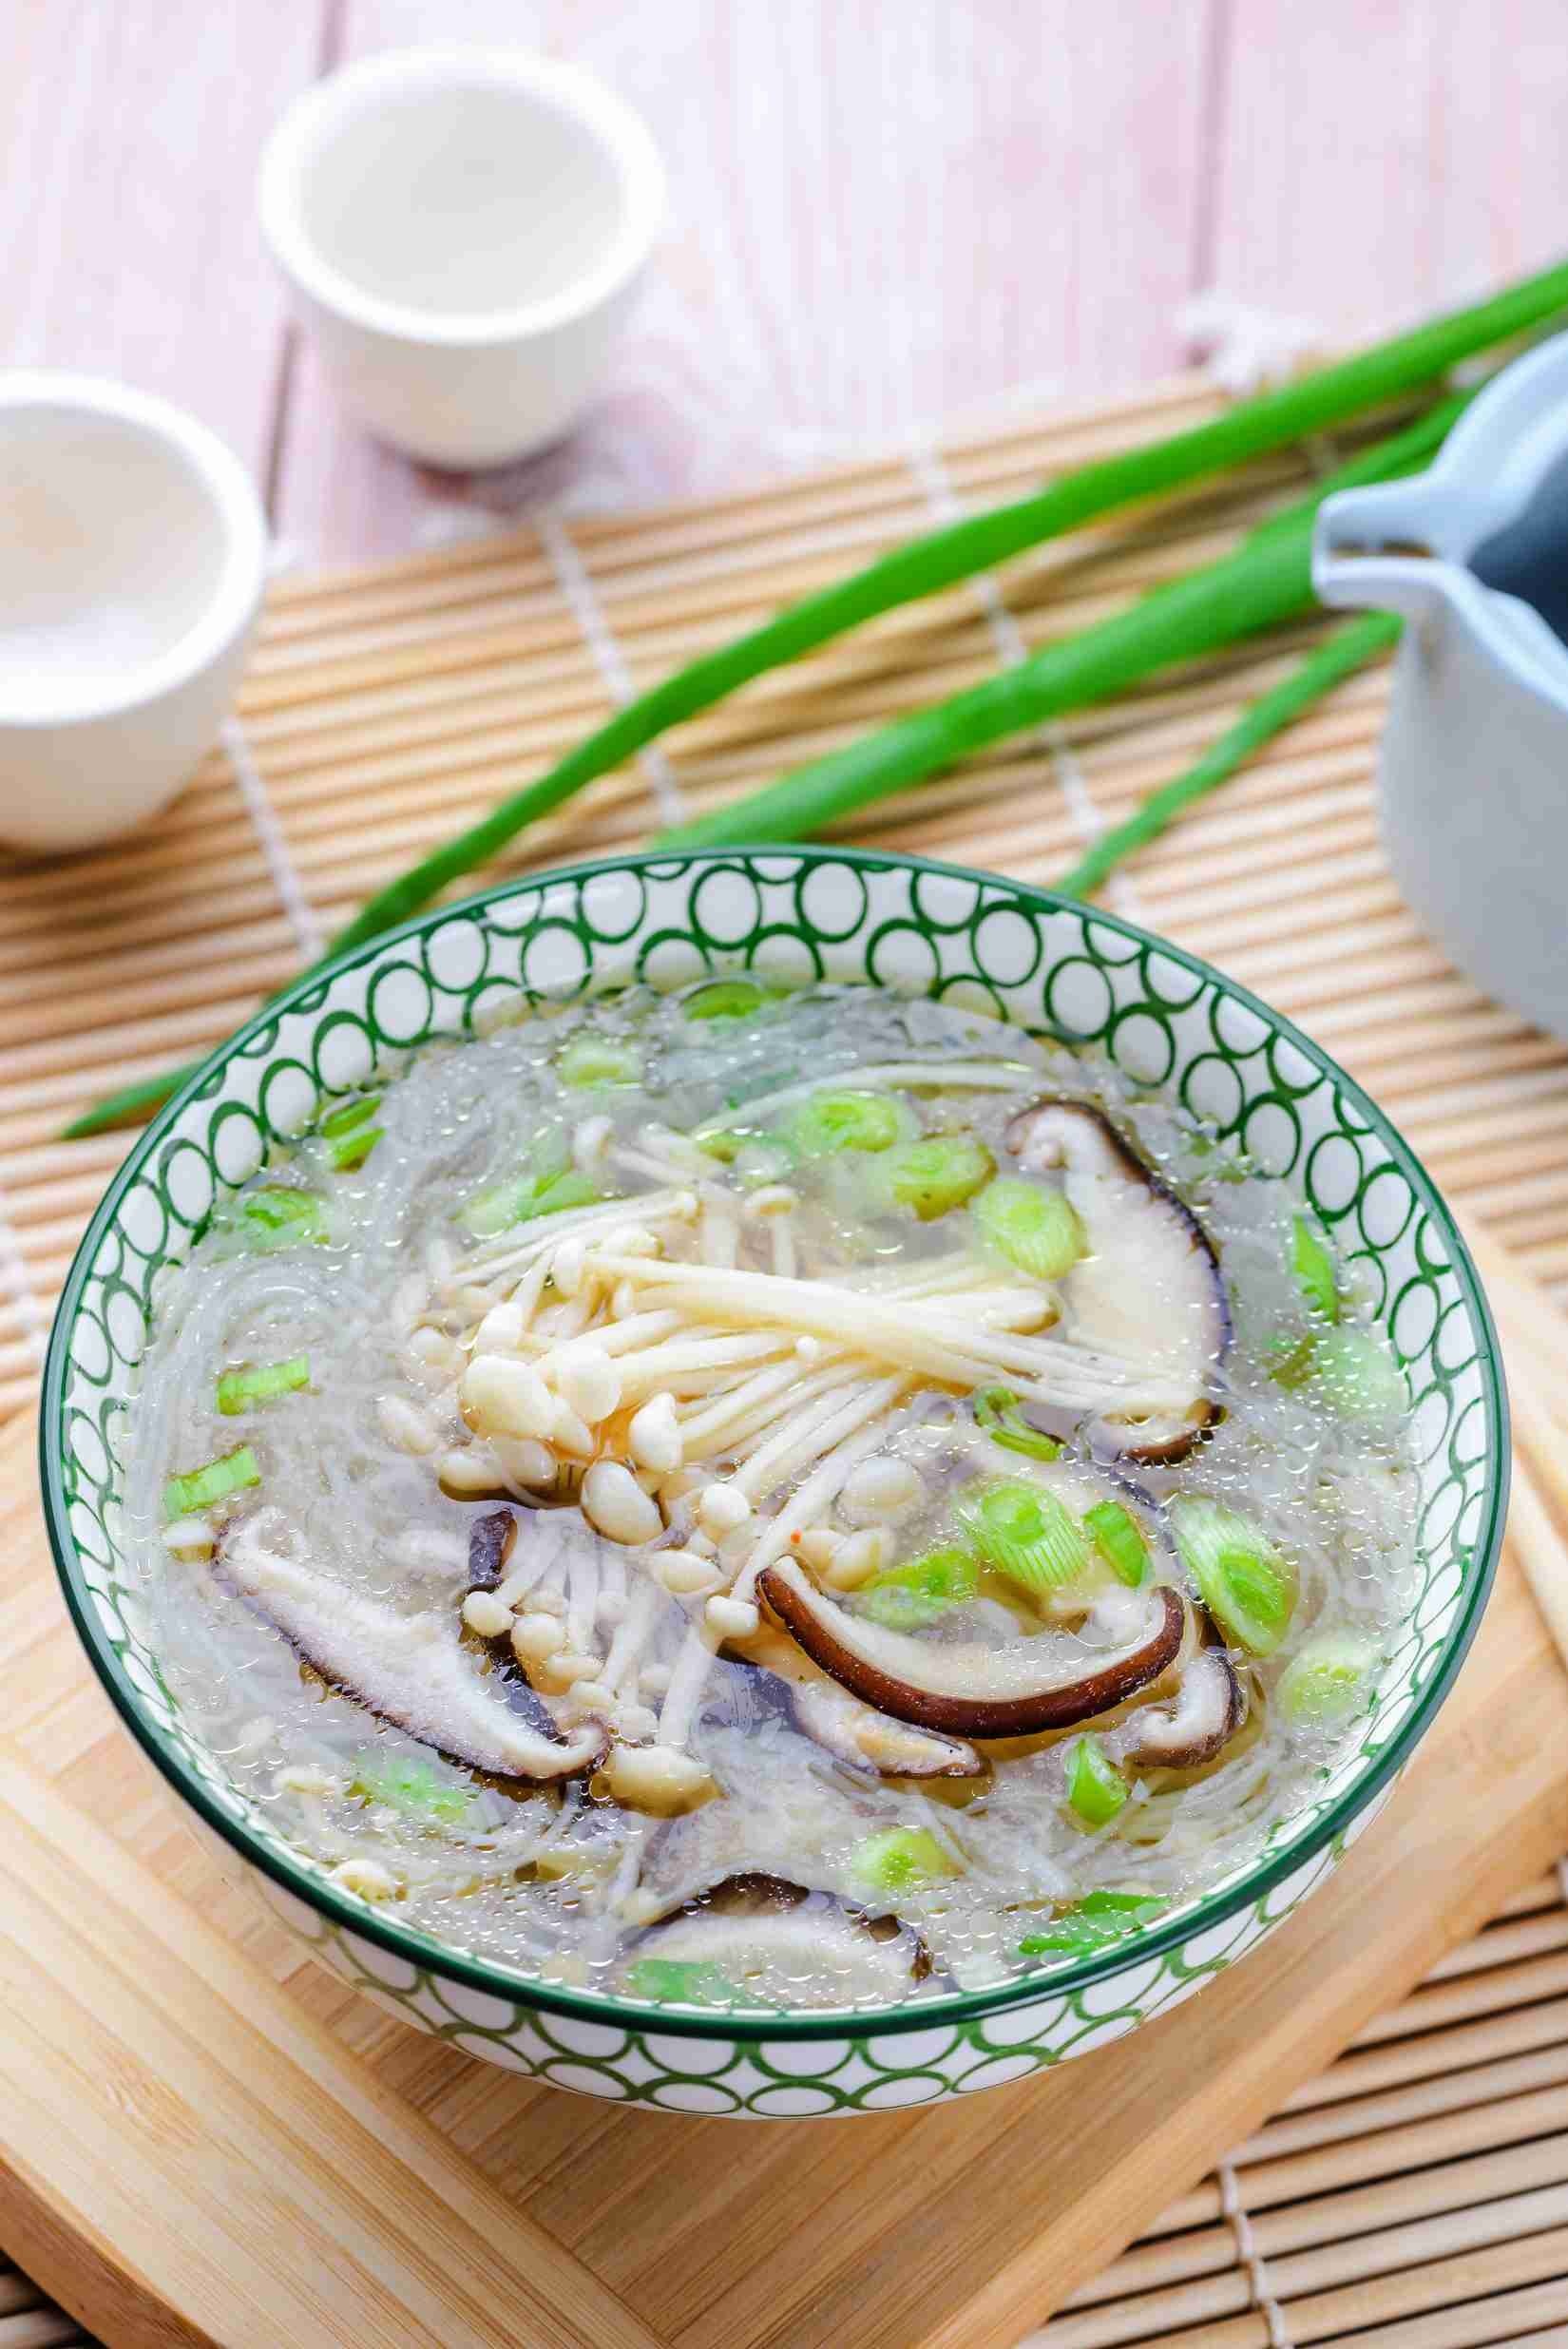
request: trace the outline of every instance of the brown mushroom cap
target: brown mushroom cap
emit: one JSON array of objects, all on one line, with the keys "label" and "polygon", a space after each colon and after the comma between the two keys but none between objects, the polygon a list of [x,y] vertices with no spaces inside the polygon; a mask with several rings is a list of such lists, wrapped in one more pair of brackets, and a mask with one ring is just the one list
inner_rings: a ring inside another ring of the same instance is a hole
[{"label": "brown mushroom cap", "polygon": [[1185,1459],[1204,1438],[1217,1415],[1209,1386],[1230,1343],[1230,1314],[1214,1250],[1195,1217],[1096,1107],[1062,1099],[1042,1099],[1014,1116],[1004,1140],[1025,1174],[1061,1171],[1064,1191],[1085,1230],[1090,1251],[1063,1279],[1064,1336],[1190,1380],[1193,1401],[1181,1411],[1133,1421],[1106,1413],[1092,1429],[1096,1441],[1126,1461],[1167,1466]]},{"label": "brown mushroom cap", "polygon": [[1247,1710],[1245,1692],[1224,1649],[1211,1647],[1196,1650],[1185,1665],[1175,1699],[1171,1704],[1140,1708],[1128,1725],[1130,1740],[1121,1749],[1120,1760],[1131,1768],[1193,1768],[1215,1756],[1244,1724]]},{"label": "brown mushroom cap", "polygon": [[867,1704],[902,1720],[958,1738],[1002,1739],[1066,1727],[1107,1711],[1159,1677],[1178,1653],[1188,1623],[1188,1605],[1177,1591],[1162,1584],[1137,1595],[1119,1591],[1098,1604],[1090,1618],[1104,1609],[1122,1614],[1142,1602],[1135,1633],[1118,1648],[1095,1651],[1074,1638],[1046,1634],[997,1651],[973,1642],[947,1644],[920,1639],[852,1614],[817,1591],[795,1559],[767,1567],[757,1581],[758,1597],[816,1665]]}]

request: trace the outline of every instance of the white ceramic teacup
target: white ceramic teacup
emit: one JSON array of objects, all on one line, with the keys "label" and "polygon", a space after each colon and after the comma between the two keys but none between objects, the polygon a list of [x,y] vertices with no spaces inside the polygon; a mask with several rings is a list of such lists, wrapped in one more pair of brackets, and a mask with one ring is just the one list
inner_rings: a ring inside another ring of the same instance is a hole
[{"label": "white ceramic teacup", "polygon": [[377,434],[416,457],[450,467],[490,467],[524,455],[564,433],[594,391],[663,215],[663,168],[642,124],[608,90],[579,69],[507,49],[428,48],[376,55],[318,83],[287,112],[269,140],[258,184],[262,226],[341,396]]},{"label": "white ceramic teacup", "polygon": [[211,432],[167,403],[114,383],[67,373],[21,372],[0,376],[0,843],[31,850],[79,849],[125,831],[174,794],[210,745],[237,685],[265,584],[267,538],[263,513],[243,467]]}]

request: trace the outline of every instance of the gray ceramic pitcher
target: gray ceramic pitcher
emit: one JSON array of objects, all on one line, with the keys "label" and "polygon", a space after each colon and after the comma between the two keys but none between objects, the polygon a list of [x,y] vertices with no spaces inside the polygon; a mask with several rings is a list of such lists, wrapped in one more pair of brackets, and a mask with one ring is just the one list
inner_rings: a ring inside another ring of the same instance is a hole
[{"label": "gray ceramic pitcher", "polygon": [[1344,491],[1325,501],[1317,525],[1312,578],[1327,603],[1385,608],[1406,614],[1380,763],[1381,812],[1386,850],[1404,893],[1451,956],[1495,997],[1568,1038],[1568,334],[1506,368],[1459,421],[1432,469],[1412,479]]}]

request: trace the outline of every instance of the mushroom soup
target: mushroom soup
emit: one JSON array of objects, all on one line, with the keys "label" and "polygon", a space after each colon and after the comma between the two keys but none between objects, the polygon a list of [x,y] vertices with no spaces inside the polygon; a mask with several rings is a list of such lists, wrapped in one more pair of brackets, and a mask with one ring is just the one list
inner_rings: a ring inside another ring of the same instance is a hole
[{"label": "mushroom soup", "polygon": [[130,1428],[126,1517],[169,1690],[239,1788],[343,1888],[471,1953],[543,1979],[691,2005],[883,2003],[988,1984],[1102,1948],[1256,1857],[1366,1710],[1412,1587],[1415,1495],[1404,1384],[1347,1267],[1288,1193],[1176,1108],[1096,1061],[959,1008],[853,986],[778,993],[727,979],[532,1016],[479,1041],[427,1048],[378,1091],[343,1098],[228,1201],[164,1288]]}]

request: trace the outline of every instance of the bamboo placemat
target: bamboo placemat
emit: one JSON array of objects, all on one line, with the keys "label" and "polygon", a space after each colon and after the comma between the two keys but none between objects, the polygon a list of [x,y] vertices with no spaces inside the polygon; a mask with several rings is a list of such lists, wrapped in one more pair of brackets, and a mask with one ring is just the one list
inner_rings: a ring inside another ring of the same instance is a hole
[{"label": "bamboo placemat", "polygon": [[[144,836],[68,862],[0,864],[0,1417],[30,1400],[48,1311],[77,1236],[125,1141],[58,1142],[59,1125],[106,1086],[213,1044],[399,866],[536,773],[629,691],[937,519],[1017,493],[1063,467],[1197,420],[1218,404],[1201,380],[1187,377],[1140,397],[672,513],[539,525],[349,575],[277,582],[237,718],[192,788]],[[1100,2349],[1138,2340],[1247,2349],[1366,2334],[1367,2349],[1466,2349],[1485,2341],[1568,2342],[1568,1914],[1560,1880],[1542,1880],[1191,2195],[1036,2338],[1053,2349]],[[1454,1199],[1481,1216],[1548,1287],[1568,1284],[1568,1055],[1453,973],[1398,900],[1376,844],[1371,775],[1386,685],[1371,674],[1342,690],[1109,887],[1118,907],[1218,963],[1302,1021],[1384,1101]],[[519,869],[630,844],[674,806],[696,811],[902,709],[957,688],[1211,555],[1327,460],[1318,447],[1255,468],[1245,483],[1105,525],[871,630],[754,688],[570,805],[521,845]],[[982,759],[874,811],[854,835],[1050,881],[1096,831],[1184,765],[1288,662],[1305,626]],[[80,2337],[0,2266],[0,2349],[36,2349]]]}]

